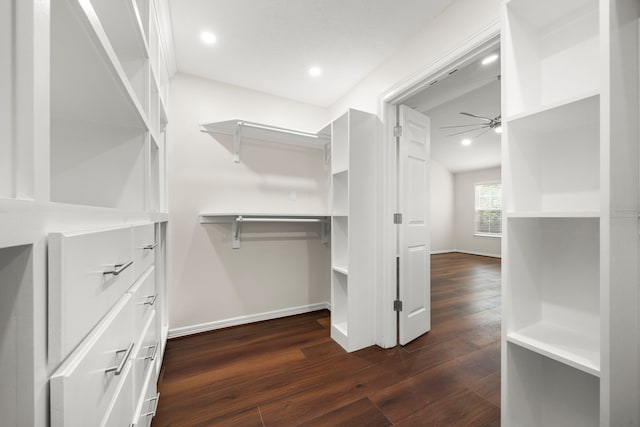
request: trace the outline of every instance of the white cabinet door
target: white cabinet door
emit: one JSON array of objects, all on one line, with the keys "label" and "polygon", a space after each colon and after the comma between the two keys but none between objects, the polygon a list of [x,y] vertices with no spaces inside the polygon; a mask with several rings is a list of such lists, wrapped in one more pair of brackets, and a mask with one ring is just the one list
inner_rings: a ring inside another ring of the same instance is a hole
[{"label": "white cabinet door", "polygon": [[399,251],[400,255],[399,276],[399,296],[403,306],[400,313],[399,336],[400,345],[404,345],[430,330],[430,260],[429,229],[430,225],[429,208],[430,128],[430,121],[428,117],[402,104],[399,109],[399,118],[402,131],[399,147],[399,207],[403,217],[399,232]]}]

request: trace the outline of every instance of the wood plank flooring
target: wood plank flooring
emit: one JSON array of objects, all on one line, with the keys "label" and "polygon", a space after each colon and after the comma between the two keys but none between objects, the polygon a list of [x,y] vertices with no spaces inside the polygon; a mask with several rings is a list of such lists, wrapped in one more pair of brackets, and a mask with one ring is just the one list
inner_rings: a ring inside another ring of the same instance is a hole
[{"label": "wood plank flooring", "polygon": [[347,426],[351,427],[366,426],[500,426],[500,259],[453,253],[432,256],[432,331],[405,346],[384,350],[374,346],[348,354],[329,338],[329,311],[321,311],[169,340],[159,383],[160,401],[153,427],[178,426]]}]

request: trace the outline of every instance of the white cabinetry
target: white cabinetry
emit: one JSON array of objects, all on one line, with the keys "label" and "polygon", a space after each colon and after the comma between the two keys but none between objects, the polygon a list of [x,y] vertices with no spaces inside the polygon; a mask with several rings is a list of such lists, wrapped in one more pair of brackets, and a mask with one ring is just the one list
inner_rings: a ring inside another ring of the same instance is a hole
[{"label": "white cabinetry", "polygon": [[332,123],[332,168],[332,206],[331,210],[332,224],[331,337],[347,351],[354,351],[375,343],[375,298],[374,285],[375,197],[374,193],[375,165],[374,156],[377,126],[376,117],[370,114],[351,109]]},{"label": "white cabinetry", "polygon": [[[102,398],[91,394],[91,378],[75,375],[99,360],[93,357],[105,345],[115,352],[137,340],[133,312],[122,303],[140,277],[152,277],[157,295],[153,337],[166,337],[167,322],[165,290],[166,225],[164,124],[168,121],[166,111],[168,75],[160,39],[156,38],[153,53],[147,42],[149,28],[153,25],[158,36],[154,0],[63,0],[29,1],[0,0],[0,225],[0,360],[2,425],[48,427],[54,417],[74,416],[68,412],[59,412],[74,394],[66,394],[76,386],[87,391],[73,404],[88,409],[102,408],[114,420],[130,407],[127,423],[132,423],[136,401],[106,400],[110,392],[117,394],[131,386],[130,397],[136,395],[132,363],[125,364],[116,388],[105,387]],[[131,224],[143,224],[147,227],[137,240],[159,245],[152,250],[135,243]],[[131,336],[129,343],[111,341],[111,322],[122,322],[118,337]],[[161,342],[153,367],[155,381],[165,344]],[[117,274],[108,274],[132,261],[131,265]],[[92,398],[103,399],[92,408],[88,403]],[[92,419],[86,425],[99,425],[104,419]],[[65,393],[52,395],[53,390],[65,389]],[[49,382],[55,371],[59,380]],[[120,361],[122,354],[108,356]],[[152,100],[153,90],[161,95]],[[141,399],[143,385],[137,385]]]},{"label": "white cabinetry", "polygon": [[567,2],[512,0],[503,2],[503,183],[504,195],[503,278],[504,312],[502,405],[504,426],[603,426],[636,425],[640,424],[639,402],[638,231],[638,27],[638,1],[614,0],[572,0]]},{"label": "white cabinetry", "polygon": [[[142,406],[147,394],[149,373],[157,380],[156,361],[162,349],[156,315],[159,293],[156,287],[154,223],[129,227],[85,233],[58,233],[51,235],[49,247],[50,291],[55,297],[50,299],[50,324],[58,326],[50,328],[49,339],[53,351],[52,358],[65,361],[51,377],[51,427],[97,425],[121,425],[115,420],[126,420],[125,426],[140,418],[134,410]],[[133,255],[141,250],[150,253],[144,257]],[[125,258],[113,266],[113,259]],[[84,257],[78,252],[84,250]],[[137,261],[140,267],[134,268]]]}]

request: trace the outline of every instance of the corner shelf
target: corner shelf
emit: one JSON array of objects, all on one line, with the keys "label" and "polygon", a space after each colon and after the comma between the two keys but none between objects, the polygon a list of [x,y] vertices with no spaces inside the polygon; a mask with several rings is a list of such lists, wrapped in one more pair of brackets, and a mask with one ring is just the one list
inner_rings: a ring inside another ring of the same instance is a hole
[{"label": "corner shelf", "polygon": [[317,223],[321,225],[321,238],[322,242],[328,242],[329,234],[329,216],[324,215],[302,214],[260,214],[253,213],[249,214],[239,213],[202,213],[199,215],[201,224],[232,224],[232,249],[240,249],[241,231],[241,224],[250,222],[265,223]]},{"label": "corner shelf", "polygon": [[276,143],[316,149],[326,149],[331,137],[322,132],[315,133],[285,128],[236,119],[224,121],[214,122],[200,125],[201,132],[212,134],[216,134],[230,135],[234,137],[234,162],[240,163],[240,146],[242,138],[246,138]]}]

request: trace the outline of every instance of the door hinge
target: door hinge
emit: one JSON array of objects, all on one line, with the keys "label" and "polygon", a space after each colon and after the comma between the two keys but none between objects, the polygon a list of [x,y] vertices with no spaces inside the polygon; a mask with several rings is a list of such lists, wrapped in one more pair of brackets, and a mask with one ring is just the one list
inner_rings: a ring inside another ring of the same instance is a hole
[{"label": "door hinge", "polygon": [[402,224],[402,213],[394,213],[394,217],[393,218],[394,224]]},{"label": "door hinge", "polygon": [[403,304],[401,300],[394,300],[394,305],[393,303],[394,311],[399,312],[401,312],[403,309]]},{"label": "door hinge", "polygon": [[402,136],[402,126],[398,125],[397,124],[394,128],[394,137],[398,138]]}]

